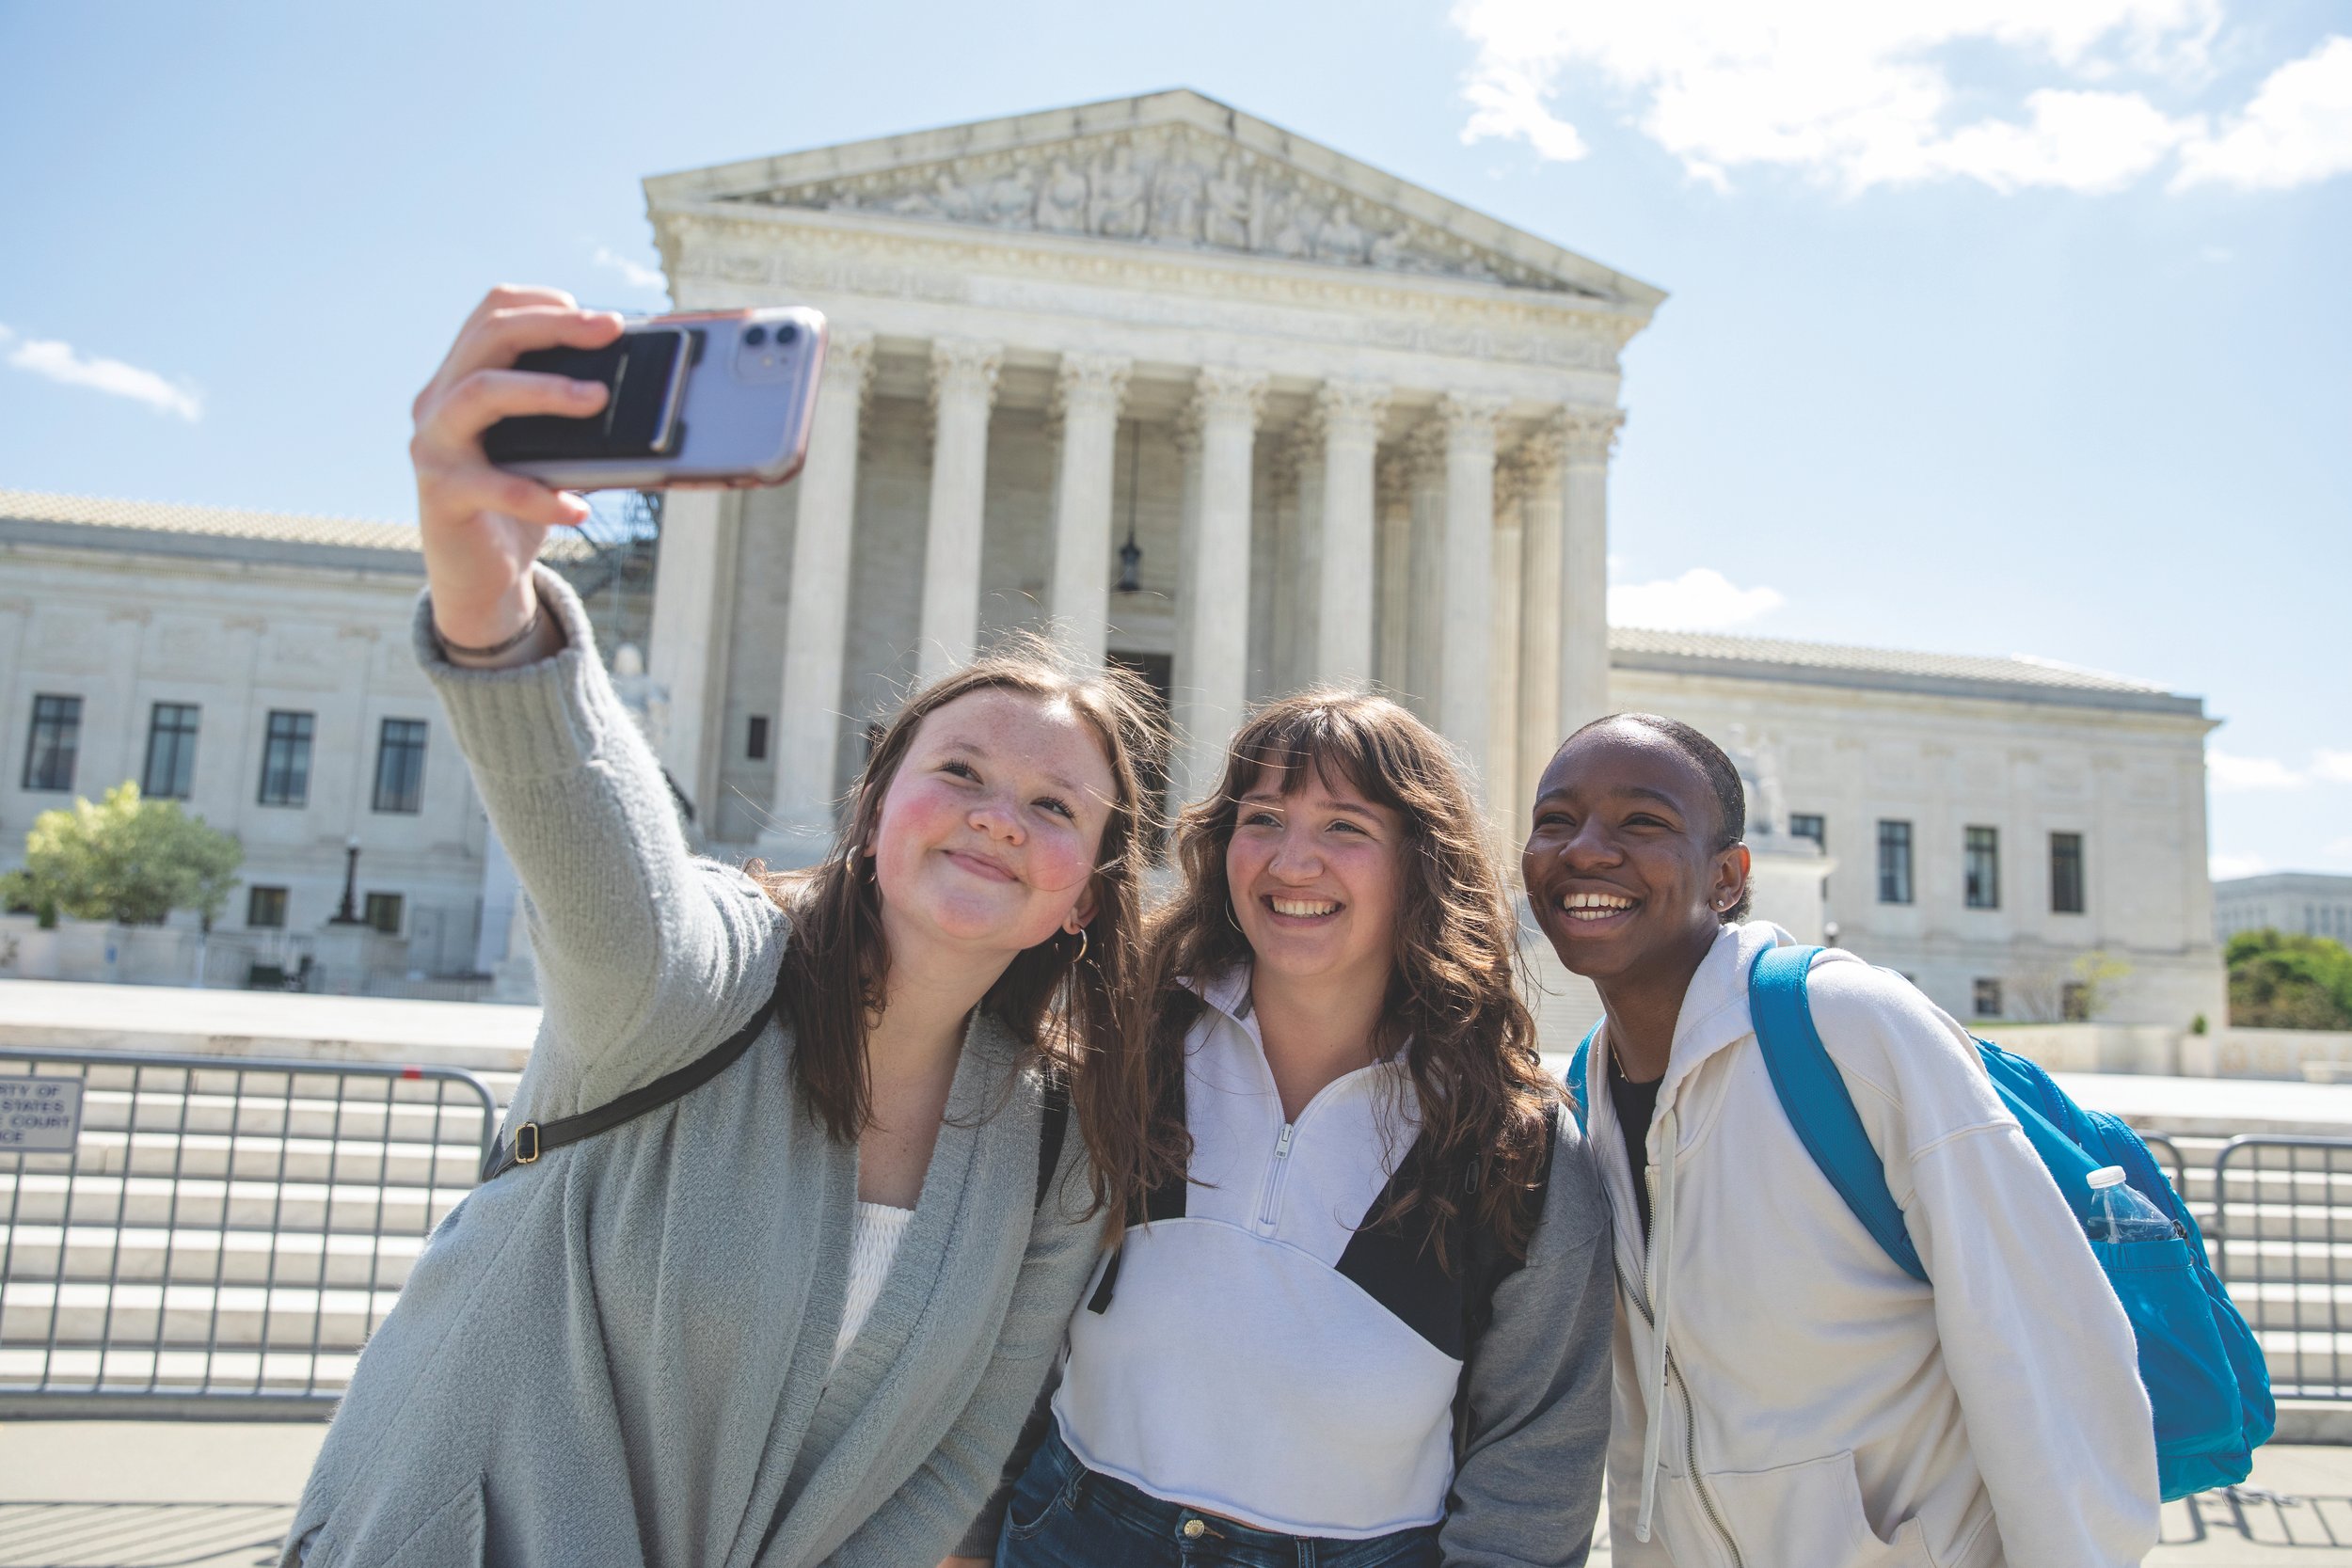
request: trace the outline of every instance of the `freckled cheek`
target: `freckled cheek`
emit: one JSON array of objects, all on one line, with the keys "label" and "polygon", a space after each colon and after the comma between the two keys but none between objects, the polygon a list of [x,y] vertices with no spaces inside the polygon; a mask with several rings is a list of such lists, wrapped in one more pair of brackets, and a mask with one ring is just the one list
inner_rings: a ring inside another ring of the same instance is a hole
[{"label": "freckled cheek", "polygon": [[949,791],[918,780],[895,786],[886,796],[877,821],[873,849],[878,865],[894,870],[913,866],[928,849],[953,837],[962,819],[961,804]]},{"label": "freckled cheek", "polygon": [[1025,867],[1025,879],[1041,893],[1073,894],[1084,887],[1094,869],[1090,840],[1082,832],[1056,832],[1034,833],[1029,842]]}]

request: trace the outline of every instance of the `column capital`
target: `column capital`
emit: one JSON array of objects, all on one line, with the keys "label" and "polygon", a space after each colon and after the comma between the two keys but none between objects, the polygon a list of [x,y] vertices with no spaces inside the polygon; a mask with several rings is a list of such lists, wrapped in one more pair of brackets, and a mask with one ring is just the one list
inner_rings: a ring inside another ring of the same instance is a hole
[{"label": "column capital", "polygon": [[1626,420],[1626,412],[1620,408],[1585,405],[1570,405],[1563,410],[1557,426],[1566,459],[1589,462],[1606,460],[1613,450],[1618,433]]},{"label": "column capital", "polygon": [[1326,382],[1317,391],[1312,411],[1322,430],[1329,438],[1376,442],[1391,399],[1391,389],[1386,384],[1359,380]]},{"label": "column capital", "polygon": [[1254,431],[1262,413],[1270,378],[1266,372],[1230,366],[1208,366],[1200,371],[1192,405],[1202,427],[1216,424],[1238,424]]},{"label": "column capital", "polygon": [[873,333],[858,330],[833,330],[827,339],[822,384],[852,393],[862,405],[869,394],[875,372],[876,343]]},{"label": "column capital", "polygon": [[1417,485],[1435,476],[1442,476],[1448,446],[1447,432],[1441,420],[1428,420],[1416,426],[1400,444],[1403,474],[1407,486]]},{"label": "column capital", "polygon": [[1134,360],[1126,356],[1089,354],[1065,354],[1059,361],[1050,412],[1057,419],[1075,409],[1104,412],[1115,418],[1122,405]]},{"label": "column capital", "polygon": [[1494,448],[1496,422],[1510,402],[1502,395],[1448,393],[1440,399],[1438,415],[1443,425],[1447,451],[1466,455],[1492,453]]},{"label": "column capital", "polygon": [[1495,508],[1499,514],[1512,508],[1528,494],[1536,477],[1536,467],[1523,444],[1498,455],[1494,471]]},{"label": "column capital", "polygon": [[979,402],[983,407],[993,405],[1004,352],[1002,345],[960,339],[941,339],[932,342],[930,399],[934,410],[943,400],[950,397]]}]

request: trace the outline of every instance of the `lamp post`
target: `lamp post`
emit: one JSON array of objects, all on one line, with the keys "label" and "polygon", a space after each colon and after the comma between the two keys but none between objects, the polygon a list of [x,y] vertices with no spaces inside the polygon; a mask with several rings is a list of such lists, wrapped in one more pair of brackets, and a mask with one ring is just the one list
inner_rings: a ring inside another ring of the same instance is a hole
[{"label": "lamp post", "polygon": [[363,923],[355,907],[356,895],[356,869],[361,845],[356,834],[346,841],[346,875],[339,909],[328,924],[340,926],[356,926]]}]

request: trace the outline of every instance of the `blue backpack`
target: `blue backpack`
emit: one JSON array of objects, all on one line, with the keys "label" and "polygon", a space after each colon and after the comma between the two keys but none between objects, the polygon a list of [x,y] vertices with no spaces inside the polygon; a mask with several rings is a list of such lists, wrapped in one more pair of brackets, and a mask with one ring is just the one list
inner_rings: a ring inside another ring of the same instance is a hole
[{"label": "blue backpack", "polygon": [[[2037,1065],[1981,1039],[1978,1048],[1995,1088],[2080,1220],[2093,1216],[2092,1170],[2120,1165],[2133,1187],[2175,1222],[2174,1239],[2090,1245],[2135,1331],[2140,1374],[2153,1412],[2161,1496],[2167,1501],[2247,1479],[2253,1450],[2274,1433],[2275,1407],[2261,1347],[2211,1268],[2197,1223],[2139,1138],[2120,1118],[2078,1106]],[[1852,1101],[1814,1025],[1806,994],[1807,974],[1819,947],[1769,948],[1752,966],[1749,995],[1758,1045],[1785,1113],[1820,1169],[1893,1261],[1922,1284],[1928,1278]],[[1596,1026],[1575,1052],[1569,1076],[1582,1124],[1581,1093]]]}]

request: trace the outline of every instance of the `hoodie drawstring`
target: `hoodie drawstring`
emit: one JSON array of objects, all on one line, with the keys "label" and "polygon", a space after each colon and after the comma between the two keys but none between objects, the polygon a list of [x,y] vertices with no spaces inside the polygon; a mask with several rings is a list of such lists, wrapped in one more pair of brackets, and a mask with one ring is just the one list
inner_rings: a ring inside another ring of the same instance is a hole
[{"label": "hoodie drawstring", "polygon": [[1658,1130],[1661,1148],[1659,1189],[1651,1219],[1650,1249],[1654,1264],[1648,1283],[1653,1334],[1644,1385],[1646,1414],[1641,1497],[1635,1531],[1636,1540],[1645,1544],[1650,1540],[1656,1497],[1656,1477],[1661,1463],[1666,1411],[1669,1318],[1674,1251],[1674,1196],[1679,1120],[1675,1107],[1667,1106]]}]

